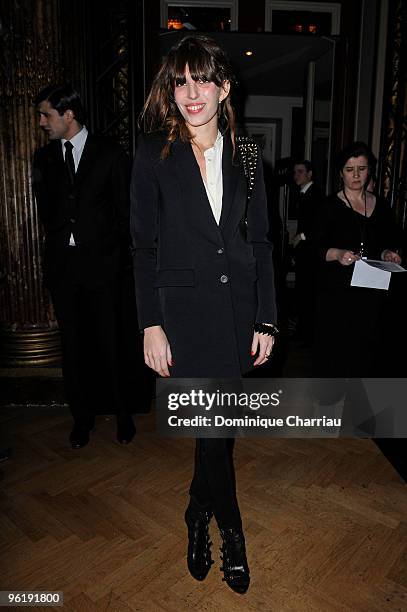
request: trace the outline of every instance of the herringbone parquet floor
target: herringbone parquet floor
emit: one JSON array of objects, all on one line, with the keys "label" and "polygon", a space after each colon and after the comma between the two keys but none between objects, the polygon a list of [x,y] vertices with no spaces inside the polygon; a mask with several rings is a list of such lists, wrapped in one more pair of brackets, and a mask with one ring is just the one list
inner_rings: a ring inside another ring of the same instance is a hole
[{"label": "herringbone parquet floor", "polygon": [[239,496],[244,522],[253,582],[246,596],[235,595],[221,580],[218,552],[219,538],[213,523],[212,532],[216,562],[204,584],[190,578],[185,563],[186,533],[183,518],[192,466],[193,440],[164,440],[155,436],[152,415],[137,416],[139,434],[128,448],[114,443],[114,421],[100,416],[89,446],[79,451],[71,451],[67,442],[71,422],[65,408],[5,408],[0,415],[13,447],[13,457],[2,466],[0,530],[1,544],[1,590],[62,590],[65,598],[64,612],[140,611],[147,612],[219,611],[332,612],[399,612],[407,610],[407,487],[370,440],[238,440],[235,453]]}]

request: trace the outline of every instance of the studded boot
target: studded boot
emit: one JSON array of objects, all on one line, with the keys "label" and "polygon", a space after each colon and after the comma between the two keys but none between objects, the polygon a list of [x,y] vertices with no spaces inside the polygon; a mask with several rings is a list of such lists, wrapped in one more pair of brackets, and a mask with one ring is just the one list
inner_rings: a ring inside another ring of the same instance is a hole
[{"label": "studded boot", "polygon": [[213,563],[210,548],[212,544],[209,535],[209,524],[212,516],[212,512],[207,510],[199,510],[195,508],[190,504],[187,509],[185,515],[185,519],[188,529],[188,543],[187,562],[188,568],[191,574],[196,580],[203,581],[206,577]]},{"label": "studded boot", "polygon": [[244,594],[248,590],[250,582],[250,575],[247,561],[244,536],[241,529],[230,528],[228,529],[220,529],[220,533],[223,541],[222,547],[220,548],[223,565],[221,568],[224,574],[224,580],[232,590],[240,594]]}]

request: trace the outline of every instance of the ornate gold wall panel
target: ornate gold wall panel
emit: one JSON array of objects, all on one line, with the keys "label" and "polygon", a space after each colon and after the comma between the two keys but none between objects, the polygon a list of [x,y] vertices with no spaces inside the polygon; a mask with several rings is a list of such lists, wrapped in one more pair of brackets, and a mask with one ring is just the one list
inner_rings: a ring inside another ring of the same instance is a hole
[{"label": "ornate gold wall panel", "polygon": [[383,116],[379,176],[380,191],[393,208],[398,222],[402,227],[407,228],[407,7],[404,0],[395,0],[390,3],[386,69],[385,94],[383,106]]},{"label": "ornate gold wall panel", "polygon": [[1,271],[0,299],[1,317],[0,360],[3,365],[42,365],[55,362],[60,356],[59,336],[47,293],[43,287],[41,275],[41,253],[42,237],[31,182],[31,167],[34,150],[45,142],[39,129],[33,99],[40,89],[52,81],[60,80],[62,75],[58,61],[60,54],[58,32],[58,0],[21,0],[17,3],[7,0],[2,2],[2,54],[0,80],[0,127],[2,136],[0,140],[0,225]]}]

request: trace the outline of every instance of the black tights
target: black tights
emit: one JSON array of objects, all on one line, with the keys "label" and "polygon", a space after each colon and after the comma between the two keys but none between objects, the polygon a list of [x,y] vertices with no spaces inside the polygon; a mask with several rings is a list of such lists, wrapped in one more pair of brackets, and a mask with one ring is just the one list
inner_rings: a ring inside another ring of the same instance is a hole
[{"label": "black tights", "polygon": [[241,528],[241,519],[236,494],[235,475],[233,461],[233,449],[235,440],[231,438],[198,438],[196,442],[194,475],[190,488],[191,503],[201,508],[212,510],[217,521],[219,528]]}]

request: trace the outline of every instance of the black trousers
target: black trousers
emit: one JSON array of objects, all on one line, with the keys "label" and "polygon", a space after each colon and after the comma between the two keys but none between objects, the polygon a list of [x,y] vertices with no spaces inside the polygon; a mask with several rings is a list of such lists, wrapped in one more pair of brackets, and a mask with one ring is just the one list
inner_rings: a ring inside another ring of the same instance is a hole
[{"label": "black trousers", "polygon": [[302,337],[304,341],[311,343],[314,337],[317,277],[318,260],[313,248],[306,241],[299,243],[295,250],[295,291],[298,314],[298,332]]},{"label": "black trousers", "polygon": [[236,488],[233,458],[234,438],[198,438],[196,442],[194,475],[190,488],[191,503],[203,508],[212,510],[217,521],[219,528],[241,528],[241,518],[236,495]]},{"label": "black trousers", "polygon": [[111,275],[106,281],[92,284],[81,278],[77,249],[73,248],[69,252],[65,275],[50,287],[51,295],[61,335],[63,364],[63,374],[66,394],[75,424],[92,427],[96,407],[100,405],[100,398],[108,398],[105,412],[123,414],[127,411],[122,396],[122,388],[119,348],[119,302],[121,293],[118,279]]}]

